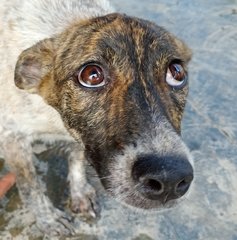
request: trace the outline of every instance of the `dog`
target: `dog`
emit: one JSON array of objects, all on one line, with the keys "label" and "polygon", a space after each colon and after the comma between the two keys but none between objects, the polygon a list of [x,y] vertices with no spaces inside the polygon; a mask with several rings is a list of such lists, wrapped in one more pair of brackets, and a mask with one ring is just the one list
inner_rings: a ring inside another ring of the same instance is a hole
[{"label": "dog", "polygon": [[71,234],[68,214],[55,208],[40,186],[32,160],[32,143],[37,140],[47,142],[64,141],[61,150],[67,152],[69,165],[68,179],[70,185],[71,211],[89,217],[96,217],[98,206],[96,200],[96,192],[87,181],[85,173],[85,162],[88,161],[93,165],[107,192],[122,203],[138,208],[150,210],[169,208],[175,205],[188,190],[193,178],[193,170],[190,153],[181,139],[181,121],[188,92],[188,80],[187,65],[191,58],[191,51],[183,42],[164,29],[149,21],[116,13],[107,0],[15,0],[9,1],[3,0],[1,11],[0,38],[1,73],[0,78],[0,152],[11,171],[17,174],[17,185],[22,201],[35,215],[37,224],[40,229],[51,234]]}]

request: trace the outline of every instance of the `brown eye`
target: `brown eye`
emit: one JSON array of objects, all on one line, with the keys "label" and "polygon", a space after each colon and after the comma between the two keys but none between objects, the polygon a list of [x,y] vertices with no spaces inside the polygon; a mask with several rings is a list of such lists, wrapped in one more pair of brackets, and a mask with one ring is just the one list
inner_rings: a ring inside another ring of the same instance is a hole
[{"label": "brown eye", "polygon": [[170,86],[179,88],[184,87],[187,81],[187,77],[184,69],[181,64],[175,63],[171,63],[167,71],[166,77],[166,81]]},{"label": "brown eye", "polygon": [[82,68],[78,75],[78,80],[81,85],[85,87],[91,88],[96,87],[100,87],[105,85],[104,73],[101,67],[97,65],[93,64],[88,64]]}]

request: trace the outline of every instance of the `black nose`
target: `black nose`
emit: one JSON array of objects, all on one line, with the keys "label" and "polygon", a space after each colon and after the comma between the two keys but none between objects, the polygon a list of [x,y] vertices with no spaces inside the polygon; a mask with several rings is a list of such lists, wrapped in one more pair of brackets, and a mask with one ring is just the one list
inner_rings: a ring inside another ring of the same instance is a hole
[{"label": "black nose", "polygon": [[137,190],[147,198],[154,200],[158,200],[164,203],[172,199],[178,198],[184,195],[187,191],[193,179],[193,169],[186,157],[172,156],[160,158],[155,155],[144,155],[138,157],[133,167],[132,173],[135,184],[137,186]]}]

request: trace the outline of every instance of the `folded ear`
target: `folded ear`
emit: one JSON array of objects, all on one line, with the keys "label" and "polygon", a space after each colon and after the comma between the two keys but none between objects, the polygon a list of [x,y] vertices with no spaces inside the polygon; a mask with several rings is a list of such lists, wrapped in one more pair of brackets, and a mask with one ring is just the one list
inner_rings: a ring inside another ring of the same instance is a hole
[{"label": "folded ear", "polygon": [[50,74],[52,68],[54,51],[53,39],[45,39],[36,44],[30,48],[27,49],[21,53],[16,64],[15,71],[15,84],[18,88],[26,90],[32,93],[38,93],[38,88],[42,80],[46,75]]}]

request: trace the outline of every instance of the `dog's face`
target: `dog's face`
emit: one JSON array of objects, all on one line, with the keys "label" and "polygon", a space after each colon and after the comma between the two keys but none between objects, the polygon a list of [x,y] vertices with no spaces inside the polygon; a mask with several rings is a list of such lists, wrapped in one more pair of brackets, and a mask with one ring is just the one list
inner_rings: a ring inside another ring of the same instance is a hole
[{"label": "dog's face", "polygon": [[38,93],[44,98],[46,102],[58,110],[68,130],[76,140],[83,141],[88,159],[93,163],[106,189],[114,196],[123,202],[133,206],[146,209],[172,206],[178,198],[186,193],[193,178],[193,171],[189,162],[190,158],[189,153],[180,137],[180,126],[186,98],[188,92],[187,73],[186,67],[191,55],[185,44],[163,29],[150,22],[117,14],[111,14],[75,24],[59,35],[52,39],[45,40],[28,49],[21,54],[16,67],[15,78],[16,85],[29,91]]}]

